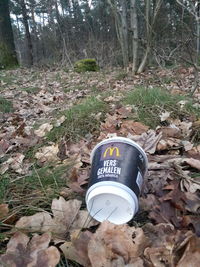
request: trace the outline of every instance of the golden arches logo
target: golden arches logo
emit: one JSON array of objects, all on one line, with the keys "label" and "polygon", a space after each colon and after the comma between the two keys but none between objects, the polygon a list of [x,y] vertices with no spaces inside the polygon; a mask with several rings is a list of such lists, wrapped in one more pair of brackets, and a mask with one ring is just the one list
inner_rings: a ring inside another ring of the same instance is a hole
[{"label": "golden arches logo", "polygon": [[109,152],[109,156],[112,156],[114,153],[115,150],[116,157],[120,157],[120,155],[119,148],[117,147],[110,147],[106,148],[106,149],[103,155],[104,159],[106,157]]}]

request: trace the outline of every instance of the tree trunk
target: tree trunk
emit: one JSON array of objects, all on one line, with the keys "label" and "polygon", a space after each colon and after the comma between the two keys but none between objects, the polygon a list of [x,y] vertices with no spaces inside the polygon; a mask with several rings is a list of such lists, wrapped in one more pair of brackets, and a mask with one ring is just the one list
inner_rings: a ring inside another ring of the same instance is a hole
[{"label": "tree trunk", "polygon": [[117,36],[119,42],[121,47],[123,63],[124,67],[127,67],[129,62],[129,58],[128,41],[128,33],[127,14],[127,7],[126,0],[122,0],[122,7],[121,5],[122,10],[120,14],[120,12],[118,9],[117,4],[115,1],[113,2],[110,0],[108,0],[108,2],[114,15],[115,21],[115,25]]},{"label": "tree trunk", "polygon": [[146,49],[142,60],[138,69],[138,73],[139,73],[143,72],[147,62],[148,56],[150,51],[151,39],[151,33],[152,29],[150,25],[150,2],[151,2],[150,0],[146,0],[145,14],[146,26],[146,32],[147,40]]},{"label": "tree trunk", "polygon": [[25,29],[25,33],[27,44],[27,60],[28,58],[27,62],[28,66],[32,66],[33,64],[33,48],[32,44],[31,37],[29,29],[28,18],[27,12],[26,5],[24,0],[20,0],[20,3],[22,11],[23,22]]},{"label": "tree trunk", "polygon": [[123,45],[122,49],[123,55],[124,67],[127,67],[129,62],[129,55],[128,38],[128,32],[127,15],[127,7],[126,0],[121,0],[122,2],[122,11],[121,16],[122,32],[122,39]]},{"label": "tree trunk", "polygon": [[37,29],[37,25],[35,19],[35,14],[34,9],[35,9],[34,5],[31,5],[30,8],[31,13],[32,25],[33,40],[34,54],[35,58],[35,62],[38,63],[38,43],[39,39],[38,41]]},{"label": "tree trunk", "polygon": [[138,52],[138,22],[137,13],[136,4],[136,0],[131,0],[130,6],[131,10],[130,18],[131,20],[131,24],[132,42],[132,72],[135,74],[137,70]]},{"label": "tree trunk", "polygon": [[0,67],[9,67],[14,66],[18,64],[15,48],[13,34],[10,17],[9,10],[9,4],[8,0],[0,0]]}]

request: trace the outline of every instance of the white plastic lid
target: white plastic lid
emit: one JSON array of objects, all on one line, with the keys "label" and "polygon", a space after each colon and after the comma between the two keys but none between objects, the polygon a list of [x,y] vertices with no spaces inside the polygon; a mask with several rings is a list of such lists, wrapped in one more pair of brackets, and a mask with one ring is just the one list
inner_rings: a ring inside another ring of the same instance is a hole
[{"label": "white plastic lid", "polygon": [[93,218],[100,222],[107,220],[115,224],[122,224],[127,222],[131,220],[137,211],[138,205],[135,200],[127,191],[122,188],[111,185],[104,185],[95,188],[88,193],[86,201],[88,211]]}]

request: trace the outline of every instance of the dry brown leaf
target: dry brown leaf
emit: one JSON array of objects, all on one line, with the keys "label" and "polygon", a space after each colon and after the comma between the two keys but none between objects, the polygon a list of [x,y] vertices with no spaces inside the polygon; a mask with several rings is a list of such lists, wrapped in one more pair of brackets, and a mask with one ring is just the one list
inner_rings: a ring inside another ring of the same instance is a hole
[{"label": "dry brown leaf", "polygon": [[160,140],[162,136],[162,133],[159,133],[158,136],[154,130],[149,130],[146,134],[146,132],[140,135],[138,135],[134,136],[129,134],[127,137],[136,142],[143,148],[146,153],[153,154],[155,153],[157,145]]},{"label": "dry brown leaf", "polygon": [[122,122],[121,126],[119,131],[122,135],[127,136],[127,134],[135,135],[139,135],[145,133],[149,128],[149,127],[139,122],[135,122],[131,120],[126,120]]},{"label": "dry brown leaf", "polygon": [[47,133],[54,127],[49,123],[45,123],[41,125],[38,129],[34,131],[35,135],[39,136],[40,137],[44,137],[46,133]]},{"label": "dry brown leaf", "polygon": [[160,119],[161,122],[165,121],[170,117],[170,113],[172,112],[168,112],[167,111],[163,112],[159,115]]},{"label": "dry brown leaf", "polygon": [[20,218],[17,222],[15,226],[19,229],[24,229],[35,232],[45,232],[50,231],[50,230],[54,225],[54,223],[52,217],[46,212],[40,212],[30,216],[25,216]]},{"label": "dry brown leaf", "polygon": [[35,154],[35,157],[39,162],[43,164],[46,163],[52,162],[56,162],[60,160],[58,156],[59,149],[57,144],[54,144],[54,145],[43,147],[40,149],[38,150],[40,151]]},{"label": "dry brown leaf", "polygon": [[49,233],[45,233],[41,236],[37,235],[32,238],[29,243],[29,237],[24,234],[20,232],[16,232],[13,237],[9,240],[7,247],[6,253],[0,256],[1,264],[0,266],[25,267],[40,266],[47,267],[51,266],[52,267],[56,266],[59,262],[60,258],[60,254],[57,248],[52,246],[48,247],[51,240],[51,236]]},{"label": "dry brown leaf", "polygon": [[185,199],[186,205],[186,210],[187,210],[193,213],[199,213],[198,211],[200,208],[200,198],[195,194],[189,192],[185,192],[186,200]]},{"label": "dry brown leaf", "polygon": [[188,176],[184,175],[183,179],[181,181],[181,189],[184,193],[185,190],[191,193],[194,193],[198,190],[200,190],[200,182],[196,181]]},{"label": "dry brown leaf", "polygon": [[64,115],[62,116],[57,120],[56,121],[54,124],[55,127],[59,127],[61,124],[62,126],[62,124],[66,119],[66,117]]},{"label": "dry brown leaf", "polygon": [[179,138],[181,137],[181,132],[179,128],[172,124],[171,125],[167,127],[163,127],[157,128],[156,132],[158,132],[156,133],[162,132],[162,136],[164,140],[166,137]]},{"label": "dry brown leaf", "polygon": [[0,140],[0,158],[4,156],[10,145],[8,141],[6,140],[2,140],[4,139]]},{"label": "dry brown leaf", "polygon": [[132,111],[132,107],[130,106],[124,106],[126,107],[122,107],[118,109],[117,108],[115,112],[118,114],[119,114],[119,118],[123,118],[121,119],[127,118]]},{"label": "dry brown leaf", "polygon": [[100,226],[89,242],[88,247],[88,254],[91,264],[96,267],[105,266],[117,266],[112,264],[113,260],[119,260],[123,264],[120,266],[124,266],[127,264],[133,264],[136,258],[143,254],[144,249],[148,244],[148,240],[145,236],[141,228],[130,227],[127,225],[115,225],[105,220]]},{"label": "dry brown leaf", "polygon": [[16,224],[16,228],[21,229],[25,229],[31,231],[37,231],[44,232],[48,231],[53,233],[62,238],[64,237],[67,232],[76,229],[80,229],[83,227],[89,227],[98,223],[90,218],[87,211],[81,211],[80,209],[81,205],[81,201],[75,199],[66,201],[62,196],[58,199],[53,199],[51,209],[52,209],[53,217],[51,217],[48,213],[44,212],[40,212],[35,214],[31,216],[25,216],[20,218]]},{"label": "dry brown leaf", "polygon": [[16,153],[6,161],[2,163],[0,170],[0,173],[3,174],[9,169],[11,169],[15,171],[17,173],[22,174],[26,174],[28,171],[29,165],[24,164],[23,161],[25,157],[23,154],[19,153]]},{"label": "dry brown leaf", "polygon": [[191,231],[186,232],[177,230],[170,224],[162,223],[154,226],[153,224],[149,223],[144,225],[143,229],[147,236],[151,242],[151,246],[145,249],[144,254],[146,260],[147,258],[149,265],[147,266],[156,266],[160,267],[171,266],[177,266],[177,264],[184,253],[186,245],[189,241],[194,235]]},{"label": "dry brown leaf", "polygon": [[199,266],[200,258],[200,238],[196,237],[197,236],[192,236],[189,241],[188,240],[187,246],[182,257],[179,262],[178,261],[177,267],[195,267]]},{"label": "dry brown leaf", "polygon": [[60,247],[66,258],[77,262],[82,265],[86,267],[92,266],[91,265],[88,255],[88,244],[90,240],[93,235],[91,232],[87,231],[84,232],[80,233],[80,236],[72,241],[73,242],[66,242],[62,245]]},{"label": "dry brown leaf", "polygon": [[185,162],[192,167],[196,169],[200,170],[200,160],[195,159],[191,158],[187,158],[182,161]]},{"label": "dry brown leaf", "polygon": [[181,147],[181,140],[176,138],[168,138],[160,140],[157,146],[157,151],[169,150],[173,148],[173,149],[176,148],[177,148],[177,149]]},{"label": "dry brown leaf", "polygon": [[0,220],[1,220],[8,215],[9,211],[8,204],[0,204]]},{"label": "dry brown leaf", "polygon": [[183,141],[180,142],[183,144],[185,152],[186,151],[191,151],[194,145],[190,142],[188,141],[183,140]]},{"label": "dry brown leaf", "polygon": [[87,183],[88,181],[89,175],[88,170],[78,170],[77,168],[73,168],[72,172],[71,170],[71,175],[69,176],[69,180],[68,185],[74,192],[81,193],[85,192],[85,191],[81,186]]},{"label": "dry brown leaf", "polygon": [[177,127],[181,129],[182,135],[185,137],[189,137],[192,131],[192,122],[190,121],[181,121],[179,119],[177,123],[175,123]]},{"label": "dry brown leaf", "polygon": [[187,151],[188,155],[193,158],[198,159],[200,160],[200,145],[196,145],[198,146],[192,148],[191,150]]}]

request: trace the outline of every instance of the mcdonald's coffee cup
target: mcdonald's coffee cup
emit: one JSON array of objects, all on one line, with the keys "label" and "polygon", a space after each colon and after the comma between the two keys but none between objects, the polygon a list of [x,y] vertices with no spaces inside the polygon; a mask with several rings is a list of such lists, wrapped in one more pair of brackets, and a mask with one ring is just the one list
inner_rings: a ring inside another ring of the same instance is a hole
[{"label": "mcdonald's coffee cup", "polygon": [[104,140],[95,146],[91,154],[91,161],[92,165],[91,170],[88,188],[86,195],[86,203],[88,211],[93,218],[100,222],[107,220],[115,224],[122,224],[131,220],[138,210],[138,198],[141,191],[144,176],[147,171],[148,162],[146,154],[138,144],[128,138],[120,137],[116,137]]}]

